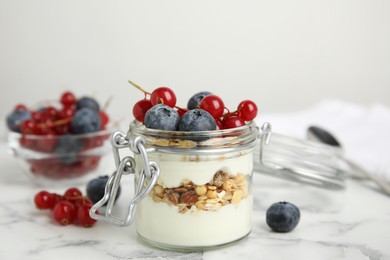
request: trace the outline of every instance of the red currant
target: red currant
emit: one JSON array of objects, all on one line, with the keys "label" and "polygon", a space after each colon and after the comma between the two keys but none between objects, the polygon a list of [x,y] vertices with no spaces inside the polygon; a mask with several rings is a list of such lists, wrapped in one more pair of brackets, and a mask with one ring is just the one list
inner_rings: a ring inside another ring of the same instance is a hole
[{"label": "red currant", "polygon": [[150,100],[144,99],[143,99],[139,101],[133,106],[133,115],[135,118],[137,120],[143,123],[146,112],[153,106]]},{"label": "red currant", "polygon": [[85,205],[91,207],[92,207],[93,203],[92,202],[88,197],[84,196],[83,196],[76,201],[74,203],[75,206],[78,207]]},{"label": "red currant", "polygon": [[68,107],[73,106],[76,102],[77,100],[75,96],[72,92],[67,91],[63,93],[60,99],[61,104],[63,104],[63,106]]},{"label": "red currant", "polygon": [[21,128],[21,130],[22,134],[37,134],[39,131],[39,129],[35,121],[31,120],[26,120],[22,123]]},{"label": "red currant", "polygon": [[71,106],[66,106],[62,108],[59,112],[59,118],[63,119],[73,117],[76,112],[75,108]]},{"label": "red currant", "polygon": [[103,111],[99,111],[99,115],[101,120],[101,129],[105,129],[105,128],[109,121],[109,118],[107,114]]},{"label": "red currant", "polygon": [[42,135],[55,135],[55,133],[53,129],[54,125],[54,123],[52,119],[46,119],[44,122],[37,124],[37,129],[35,133],[35,134]]},{"label": "red currant", "polygon": [[81,198],[82,197],[82,193],[78,188],[72,187],[74,188],[70,188],[65,191],[64,196],[67,200],[71,201],[75,201]]},{"label": "red currant", "polygon": [[234,128],[238,127],[243,126],[245,125],[245,121],[239,117],[235,115],[233,115],[224,119],[222,123],[224,129]]},{"label": "red currant", "polygon": [[91,206],[87,205],[82,205],[77,208],[77,214],[76,218],[79,225],[81,225],[85,227],[89,227],[93,226],[96,222],[96,220],[90,217],[89,211],[90,211]]},{"label": "red currant", "polygon": [[39,122],[43,120],[43,113],[42,113],[39,111],[33,111],[31,114],[32,120],[33,120],[37,122]]},{"label": "red currant", "polygon": [[54,218],[57,222],[58,223],[62,225],[67,225],[73,222],[75,218],[76,214],[76,208],[71,202],[67,201],[59,201],[55,206],[53,210],[53,216]]},{"label": "red currant", "polygon": [[238,114],[238,116],[241,118],[245,121],[252,121],[257,115],[258,110],[256,105],[253,101],[249,100],[245,100],[239,103],[237,110]]},{"label": "red currant", "polygon": [[182,117],[187,111],[188,113],[188,109],[178,108],[177,111],[180,117]]},{"label": "red currant", "polygon": [[57,119],[57,118],[59,114],[58,110],[55,108],[50,106],[46,108],[43,111],[43,115],[44,119],[50,119],[54,120]]},{"label": "red currant", "polygon": [[16,111],[27,110],[27,106],[23,104],[17,104],[14,109]]},{"label": "red currant", "polygon": [[55,195],[47,191],[44,190],[39,192],[34,196],[34,202],[37,208],[40,209],[52,209],[54,206],[56,202],[56,199]]},{"label": "red currant", "polygon": [[166,87],[159,87],[152,92],[150,98],[152,105],[160,104],[161,103],[166,105],[170,107],[174,107],[176,104],[176,96],[175,94],[170,88]]},{"label": "red currant", "polygon": [[211,114],[215,119],[219,119],[222,115],[224,111],[224,104],[221,98],[213,94],[210,94],[202,99],[199,105],[200,108],[205,110]]}]

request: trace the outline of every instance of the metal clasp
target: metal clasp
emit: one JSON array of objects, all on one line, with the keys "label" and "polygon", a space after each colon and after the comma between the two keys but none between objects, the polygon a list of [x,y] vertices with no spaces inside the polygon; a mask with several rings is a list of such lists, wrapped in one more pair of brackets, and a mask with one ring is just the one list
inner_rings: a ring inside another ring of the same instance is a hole
[{"label": "metal clasp", "polygon": [[[116,166],[116,170],[110,177],[105,188],[105,193],[102,199],[92,206],[90,210],[90,216],[97,220],[101,220],[120,226],[129,226],[134,220],[135,212],[137,204],[144,198],[147,196],[156,183],[160,172],[159,165],[155,162],[149,160],[144,144],[146,143],[142,137],[137,137],[133,140],[130,140],[125,133],[118,131],[113,133],[111,139],[111,144],[113,148],[113,153]],[[127,148],[128,146],[134,154],[140,154],[143,160],[144,168],[140,171],[138,180],[136,180],[135,191],[134,196],[130,202],[128,208],[127,213],[123,219],[117,217],[112,214],[112,211],[122,176],[136,173],[135,172],[135,167],[136,163],[133,157],[127,156],[121,159],[120,156],[119,149]],[[104,214],[98,212],[103,208]]]}]

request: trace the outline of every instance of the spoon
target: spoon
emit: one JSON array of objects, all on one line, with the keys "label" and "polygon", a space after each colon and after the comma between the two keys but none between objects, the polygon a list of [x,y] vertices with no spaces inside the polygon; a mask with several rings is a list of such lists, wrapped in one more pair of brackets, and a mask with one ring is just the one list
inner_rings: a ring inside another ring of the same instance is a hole
[{"label": "spoon", "polygon": [[[310,126],[307,131],[307,139],[327,144],[336,147],[342,148],[342,146],[340,142],[329,132],[324,129],[321,128],[316,126]],[[381,190],[386,194],[390,196],[390,185],[387,184],[376,176],[367,171],[362,167],[355,162],[347,158],[343,157],[344,161],[353,169],[363,174],[372,181],[376,183]]]}]

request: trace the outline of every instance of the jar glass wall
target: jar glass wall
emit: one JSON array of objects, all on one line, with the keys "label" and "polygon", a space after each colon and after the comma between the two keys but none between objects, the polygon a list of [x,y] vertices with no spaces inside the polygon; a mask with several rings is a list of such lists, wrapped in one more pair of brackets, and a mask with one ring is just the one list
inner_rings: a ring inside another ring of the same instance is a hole
[{"label": "jar glass wall", "polygon": [[[144,138],[149,160],[155,161],[160,166],[160,175],[152,190],[137,206],[135,221],[137,231],[141,238],[156,246],[168,249],[183,250],[202,250],[232,243],[245,237],[250,233],[252,222],[252,198],[253,151],[258,135],[257,127],[253,123],[243,127],[227,130],[204,132],[171,132],[147,129],[140,124],[135,122],[131,124],[128,135],[131,139],[140,136]],[[142,156],[135,154],[134,158],[136,162],[136,181],[144,167]]]}]

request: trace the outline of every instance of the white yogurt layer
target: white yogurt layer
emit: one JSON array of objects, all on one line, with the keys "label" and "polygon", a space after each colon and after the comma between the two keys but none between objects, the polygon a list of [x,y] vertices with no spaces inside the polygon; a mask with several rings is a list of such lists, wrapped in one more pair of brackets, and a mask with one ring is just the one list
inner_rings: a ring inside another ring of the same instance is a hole
[{"label": "white yogurt layer", "polygon": [[[234,241],[243,237],[249,233],[251,229],[252,201],[252,194],[251,193],[237,204],[227,204],[214,211],[208,211],[200,210],[195,207],[184,213],[180,213],[177,206],[172,205],[162,202],[158,202],[153,200],[152,196],[148,196],[140,202],[137,207],[136,220],[137,231],[143,237],[154,242],[179,247],[202,247],[213,246],[228,243]],[[211,182],[214,176],[218,171],[222,171],[230,176],[234,176],[241,174],[251,176],[253,169],[253,155],[251,151],[244,151],[221,155],[203,155],[193,156],[180,154],[150,153],[148,158],[157,162],[160,167],[160,175],[157,183],[165,188],[173,188],[178,187],[186,181],[190,181],[197,185],[203,185]]]},{"label": "white yogurt layer", "polygon": [[187,155],[171,155],[155,153],[149,154],[149,159],[155,161],[159,164],[161,173],[157,183],[166,188],[179,187],[184,180],[190,180],[196,185],[203,185],[211,181],[215,173],[221,170],[226,173],[232,176],[240,174],[248,175],[252,174],[253,168],[253,155],[250,151],[245,153],[236,154],[236,157],[225,158],[224,156],[218,157],[214,155],[202,155],[202,157],[191,157]]},{"label": "white yogurt layer", "polygon": [[165,203],[157,203],[149,196],[143,200],[141,204],[137,207],[136,221],[137,231],[141,236],[149,240],[162,244],[180,247],[203,247],[219,245],[231,242],[243,237],[251,231],[252,213],[252,195],[243,200],[238,204],[229,204],[216,211],[196,211],[183,214],[178,213],[177,207],[169,205]]}]

